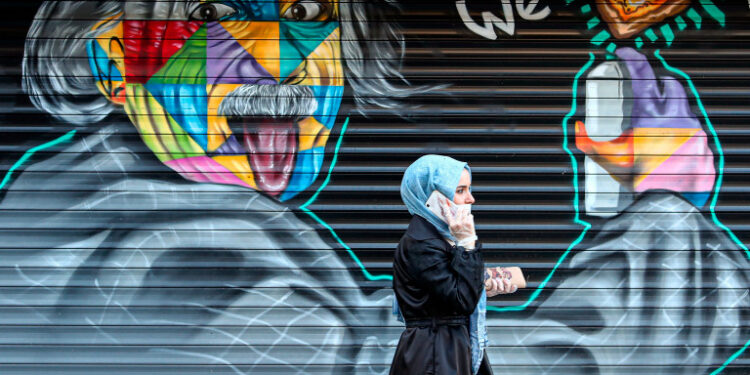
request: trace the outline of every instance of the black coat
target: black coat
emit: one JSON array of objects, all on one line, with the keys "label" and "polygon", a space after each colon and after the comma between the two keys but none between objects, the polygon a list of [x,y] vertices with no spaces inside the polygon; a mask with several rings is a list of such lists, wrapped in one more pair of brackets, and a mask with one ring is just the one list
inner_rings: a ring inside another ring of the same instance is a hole
[{"label": "black coat", "polygon": [[[484,285],[483,281],[484,265],[479,242],[475,250],[467,251],[462,247],[450,245],[433,225],[418,215],[414,215],[396,250],[393,263],[394,273],[393,287],[407,327],[400,338],[390,370],[391,375],[431,374],[436,375],[471,375],[471,357],[468,319],[476,307]],[[479,372],[479,374],[492,374],[486,354]]]}]

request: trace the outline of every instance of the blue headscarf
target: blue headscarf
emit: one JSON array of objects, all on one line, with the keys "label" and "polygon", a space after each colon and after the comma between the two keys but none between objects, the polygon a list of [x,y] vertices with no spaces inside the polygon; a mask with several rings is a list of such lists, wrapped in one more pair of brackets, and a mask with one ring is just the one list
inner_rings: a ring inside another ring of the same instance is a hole
[{"label": "blue headscarf", "polygon": [[[452,201],[463,170],[471,171],[467,163],[442,155],[426,155],[421,157],[409,166],[405,172],[402,181],[400,191],[402,199],[411,214],[421,216],[433,225],[446,238],[456,242],[458,241],[450,232],[448,224],[431,212],[425,205],[433,191],[437,190]],[[484,349],[488,343],[485,321],[486,317],[486,294],[484,287],[476,308],[470,317],[470,334],[473,374],[477,374],[484,354]],[[400,322],[404,321],[394,294],[393,307],[393,313]]]},{"label": "blue headscarf", "polygon": [[456,238],[450,233],[448,224],[424,206],[432,192],[436,190],[445,195],[448,199],[453,200],[455,191],[457,187],[463,170],[471,171],[467,163],[459,161],[449,157],[440,155],[426,155],[421,157],[409,166],[405,172],[401,183],[400,192],[403,201],[412,215],[418,215],[430,222],[443,236],[455,242]]}]

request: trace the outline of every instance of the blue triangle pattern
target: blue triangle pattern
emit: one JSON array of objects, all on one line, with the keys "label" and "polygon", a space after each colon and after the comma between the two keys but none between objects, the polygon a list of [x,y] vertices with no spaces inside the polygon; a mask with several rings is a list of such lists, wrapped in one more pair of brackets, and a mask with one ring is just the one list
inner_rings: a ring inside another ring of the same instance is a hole
[{"label": "blue triangle pattern", "polygon": [[109,80],[114,81],[123,81],[122,74],[110,60],[109,57],[97,41],[93,40],[87,44],[87,51],[92,72],[94,79],[98,81],[105,81]]},{"label": "blue triangle pattern", "polygon": [[186,132],[206,151],[208,144],[207,132],[208,130],[207,115],[207,110],[208,106],[206,85],[190,84],[150,84],[143,85],[151,94]]}]

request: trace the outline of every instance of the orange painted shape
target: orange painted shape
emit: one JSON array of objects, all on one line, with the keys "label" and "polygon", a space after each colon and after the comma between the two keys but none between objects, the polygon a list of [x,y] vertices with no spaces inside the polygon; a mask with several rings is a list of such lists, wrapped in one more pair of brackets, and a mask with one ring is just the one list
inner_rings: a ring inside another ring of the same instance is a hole
[{"label": "orange painted shape", "polygon": [[124,105],[127,100],[126,96],[127,92],[125,88],[126,86],[125,81],[97,81],[96,85],[100,92],[106,96],[109,96],[109,99],[114,103],[118,105]]},{"label": "orange painted shape", "polygon": [[667,2],[667,0],[649,0],[647,1],[617,0],[610,5],[615,9],[624,21],[628,21],[634,18],[642,17],[655,11]]},{"label": "orange painted shape", "polygon": [[280,35],[278,22],[240,21],[225,21],[220,23],[236,40],[244,49],[278,81],[280,74]]},{"label": "orange painted shape", "polygon": [[249,185],[254,189],[258,189],[257,185],[254,178],[254,174],[250,166],[246,155],[233,155],[229,156],[213,156],[212,159],[223,166],[230,171],[236,176]]},{"label": "orange painted shape", "polygon": [[[576,147],[588,155],[595,158],[606,169],[612,173],[616,170],[624,168],[632,168],[634,164],[634,159],[632,130],[627,130],[618,138],[608,141],[594,141],[588,136],[584,122],[577,121],[575,126],[576,138]],[[607,168],[611,166],[613,170]]]}]

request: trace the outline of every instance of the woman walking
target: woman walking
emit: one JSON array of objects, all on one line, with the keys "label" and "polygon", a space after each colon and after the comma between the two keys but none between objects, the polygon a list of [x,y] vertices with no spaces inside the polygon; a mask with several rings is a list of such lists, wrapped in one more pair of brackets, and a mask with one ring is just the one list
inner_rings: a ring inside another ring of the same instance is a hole
[{"label": "woman walking", "polygon": [[[467,208],[475,201],[471,193],[471,173],[467,164],[445,156],[426,155],[414,162],[405,172],[401,186],[402,199],[413,217],[396,250],[393,263],[394,273],[393,285],[397,302],[397,307],[407,326],[400,338],[390,371],[391,375],[412,375],[417,374],[450,375],[493,374],[484,349],[487,341],[484,320],[486,309],[486,296],[516,291],[509,280],[488,278],[485,283],[485,271],[481,248],[474,230],[473,217]],[[427,207],[428,198],[435,191],[441,192],[439,216]],[[451,203],[460,206],[451,209]]]}]

